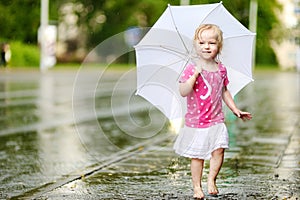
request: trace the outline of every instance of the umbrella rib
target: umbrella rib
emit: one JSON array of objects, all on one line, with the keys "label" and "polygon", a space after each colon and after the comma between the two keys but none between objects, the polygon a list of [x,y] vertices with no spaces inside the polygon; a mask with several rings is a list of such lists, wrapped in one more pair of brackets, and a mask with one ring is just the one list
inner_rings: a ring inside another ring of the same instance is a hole
[{"label": "umbrella rib", "polygon": [[[167,65],[165,65],[161,67],[157,70],[157,72],[153,73],[145,82],[145,83],[149,81],[155,74],[162,69],[164,68],[162,67],[167,67],[180,62],[183,60],[181,59],[179,60],[174,62]],[[137,94],[139,90],[145,86],[145,84],[142,84],[141,86],[137,88],[136,94]],[[189,61],[189,60],[188,58],[184,66],[186,66]],[[182,70],[179,75],[177,79],[178,81],[178,79],[183,71],[184,70]]]},{"label": "umbrella rib", "polygon": [[248,37],[251,36],[255,36],[256,34],[251,32],[251,34],[246,34],[236,35],[232,36],[224,37],[224,40],[232,38],[236,38],[248,36]]},{"label": "umbrella rib", "polygon": [[202,25],[203,21],[205,21],[212,12],[216,9],[218,8],[216,7],[219,7],[222,3],[222,1],[220,1],[217,6],[212,9],[205,17],[202,21],[201,23]]},{"label": "umbrella rib", "polygon": [[183,56],[188,56],[188,53],[179,51],[180,50],[175,50],[170,47],[165,46],[161,45],[141,45],[137,46],[137,48],[140,47],[152,48],[151,47],[154,49],[159,48],[163,48],[161,49],[166,50]]},{"label": "umbrella rib", "polygon": [[[164,66],[167,67],[173,65],[182,61],[182,59],[179,60],[174,62],[167,65]],[[185,63],[184,67],[186,65]]]},{"label": "umbrella rib", "polygon": [[168,4],[168,7],[170,11],[170,13],[172,20],[174,26],[179,37],[183,44],[183,45],[187,52],[189,52],[187,47],[181,35],[178,30],[177,26],[176,26],[173,14],[171,8],[170,4]]},{"label": "umbrella rib", "polygon": [[[166,46],[160,45],[160,47],[166,50],[177,53],[178,54],[186,56],[188,55],[186,52],[182,53],[184,52],[177,51],[173,49],[169,48]],[[184,44],[185,48],[186,48],[186,47]]]}]

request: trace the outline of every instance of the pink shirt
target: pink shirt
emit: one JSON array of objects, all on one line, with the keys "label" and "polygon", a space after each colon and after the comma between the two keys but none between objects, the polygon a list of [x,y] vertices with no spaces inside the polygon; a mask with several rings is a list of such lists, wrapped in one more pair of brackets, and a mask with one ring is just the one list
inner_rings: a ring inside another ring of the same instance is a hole
[{"label": "pink shirt", "polygon": [[[211,93],[206,99],[201,99],[200,96],[205,96],[209,90],[202,77],[199,75],[194,85],[193,90],[187,97],[187,112],[185,116],[185,125],[189,127],[200,128],[204,128],[212,126],[216,124],[224,122],[224,114],[222,110],[222,93],[223,87],[228,85],[227,70],[220,62],[219,66],[219,70],[215,72],[210,72],[202,69],[202,74],[212,88]],[[189,64],[184,70],[180,79],[180,82],[184,82],[188,80],[194,73],[195,65]]]}]

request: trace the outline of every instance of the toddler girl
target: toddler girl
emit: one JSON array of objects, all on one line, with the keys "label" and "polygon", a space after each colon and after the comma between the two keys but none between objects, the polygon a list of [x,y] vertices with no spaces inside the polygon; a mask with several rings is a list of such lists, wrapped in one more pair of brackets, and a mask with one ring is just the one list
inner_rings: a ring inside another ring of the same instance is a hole
[{"label": "toddler girl", "polygon": [[203,24],[196,29],[194,39],[194,47],[197,55],[192,64],[188,64],[185,68],[180,79],[179,91],[182,96],[187,98],[187,112],[185,116],[185,125],[180,131],[174,145],[175,152],[180,155],[186,157],[191,158],[191,170],[194,193],[194,198],[204,198],[201,182],[204,160],[210,160],[210,166],[207,183],[208,193],[212,195],[218,194],[218,190],[216,186],[216,179],[222,165],[224,157],[224,149],[229,148],[229,142],[227,129],[224,123],[224,114],[222,111],[222,99],[232,112],[238,117],[244,120],[250,120],[252,117],[250,113],[239,110],[236,106],[230,93],[227,88],[229,81],[227,77],[227,69],[216,59],[222,48],[223,40],[222,32],[217,25],[209,24]]}]

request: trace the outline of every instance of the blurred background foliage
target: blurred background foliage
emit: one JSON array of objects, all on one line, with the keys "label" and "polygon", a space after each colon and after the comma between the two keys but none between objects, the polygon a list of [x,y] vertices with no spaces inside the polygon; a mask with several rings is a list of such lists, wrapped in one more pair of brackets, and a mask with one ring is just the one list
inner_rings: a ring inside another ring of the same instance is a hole
[{"label": "blurred background foliage", "polygon": [[[79,27],[78,31],[80,32],[75,39],[68,41],[73,44],[74,48],[70,48],[69,51],[76,50],[78,45],[88,51],[96,46],[103,41],[111,36],[124,31],[129,27],[139,26],[140,27],[151,27],[166,8],[168,3],[172,5],[179,5],[181,0],[159,0],[155,1],[151,0],[49,0],[49,23],[58,26],[64,20],[68,20],[62,16],[64,5],[72,5],[73,12],[76,16],[76,26]],[[33,49],[38,47],[37,40],[37,31],[40,24],[40,0],[0,0],[0,19],[1,23],[0,30],[0,41],[8,41],[11,45],[13,53],[12,60],[23,60],[21,61],[15,61],[14,65],[22,65],[21,62],[36,64],[38,57],[38,51]],[[263,0],[258,0],[257,36],[256,47],[256,63],[261,64],[277,64],[275,53],[271,47],[271,41],[280,41],[284,28],[277,16],[278,12],[282,9],[281,5],[275,1]],[[248,27],[249,21],[249,10],[250,0],[223,0],[223,4],[244,26]],[[221,1],[211,0],[190,0],[190,4],[217,3]],[[29,52],[33,52],[31,56]]]}]

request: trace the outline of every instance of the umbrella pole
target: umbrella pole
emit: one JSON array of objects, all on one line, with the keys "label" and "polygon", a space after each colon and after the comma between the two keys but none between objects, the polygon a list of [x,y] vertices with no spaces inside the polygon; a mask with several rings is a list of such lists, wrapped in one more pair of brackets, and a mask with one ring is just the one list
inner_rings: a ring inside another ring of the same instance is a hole
[{"label": "umbrella pole", "polygon": [[190,58],[188,58],[185,63],[184,66],[183,66],[181,71],[179,75],[176,80],[178,81],[184,70],[190,60]]}]

